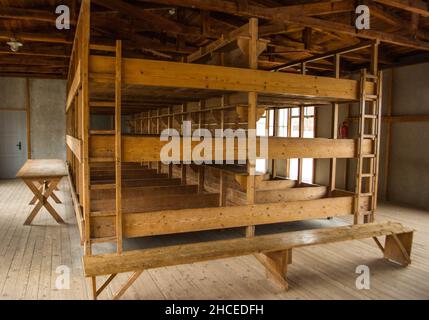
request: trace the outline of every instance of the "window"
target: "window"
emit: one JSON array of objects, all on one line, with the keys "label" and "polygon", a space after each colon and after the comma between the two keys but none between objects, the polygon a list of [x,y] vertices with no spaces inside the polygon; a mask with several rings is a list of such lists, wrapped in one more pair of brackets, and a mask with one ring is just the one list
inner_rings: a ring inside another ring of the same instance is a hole
[{"label": "window", "polygon": [[[293,107],[295,108],[281,109],[278,112],[279,119],[278,124],[278,131],[277,136],[284,137],[300,137],[300,107]],[[314,138],[315,111],[314,107],[304,107],[304,119],[303,138]],[[302,178],[303,182],[312,183],[313,181],[313,172],[314,168],[313,159],[303,159],[303,163]],[[298,173],[299,159],[289,159],[289,170],[288,174],[290,179],[298,180]],[[288,125],[290,125],[290,130],[288,130]],[[272,123],[270,118],[270,125]]]},{"label": "window", "polygon": [[[267,123],[267,110],[262,117],[257,121],[256,128],[256,132],[257,136],[264,136],[266,135]],[[256,159],[256,169],[255,167],[256,172],[266,173],[267,171],[267,160],[265,159]]]}]

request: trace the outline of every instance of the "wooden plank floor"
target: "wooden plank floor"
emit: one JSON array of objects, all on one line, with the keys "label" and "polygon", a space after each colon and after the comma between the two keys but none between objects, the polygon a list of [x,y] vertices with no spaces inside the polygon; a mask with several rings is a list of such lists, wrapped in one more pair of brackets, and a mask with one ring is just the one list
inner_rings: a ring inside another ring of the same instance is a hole
[{"label": "wooden plank floor", "polygon": [[[284,293],[277,285],[266,278],[264,269],[253,256],[248,256],[201,263],[163,268],[147,271],[125,294],[125,299],[429,299],[429,212],[384,204],[380,206],[378,220],[396,220],[416,229],[411,265],[406,268],[399,267],[381,259],[381,254],[372,240],[345,242],[294,250],[289,273],[290,289]],[[43,208],[31,227],[22,225],[29,212],[32,194],[22,182],[17,180],[0,180],[0,299],[88,299],[87,281],[83,276],[81,260],[82,252],[66,180],[61,181],[59,195],[65,205],[52,204],[68,223],[60,227]],[[184,235],[179,238],[175,237],[136,239],[125,243],[127,249],[155,246],[161,242],[172,243],[225,238],[237,236],[242,230],[228,230]],[[258,234],[271,232],[344,224],[343,220],[317,220],[317,221],[276,226],[265,226],[257,229]],[[358,265],[366,265],[371,269],[370,290],[356,290],[355,282],[358,275],[355,271]],[[71,269],[70,290],[56,290],[57,266],[66,265]],[[128,275],[121,275],[101,297],[106,300],[118,286],[118,281],[124,281]],[[112,245],[98,245],[97,251],[112,250]]]}]

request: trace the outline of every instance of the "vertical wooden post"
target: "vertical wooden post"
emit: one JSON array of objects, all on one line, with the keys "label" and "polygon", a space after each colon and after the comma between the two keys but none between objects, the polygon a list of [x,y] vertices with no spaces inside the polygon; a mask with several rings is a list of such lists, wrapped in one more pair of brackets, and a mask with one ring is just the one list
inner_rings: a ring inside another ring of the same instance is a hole
[{"label": "vertical wooden post", "polygon": [[[273,110],[273,137],[274,137],[278,136],[279,118],[279,108],[278,110],[277,108]],[[271,177],[272,179],[276,178],[277,174],[277,161],[279,160],[274,160],[273,158],[272,163]]]},{"label": "vertical wooden post", "polygon": [[220,207],[225,206],[226,187],[225,180],[225,175],[223,172],[223,170],[220,170],[219,190],[219,205]]},{"label": "vertical wooden post", "polygon": [[[250,35],[249,46],[249,69],[257,69],[258,65],[258,54],[257,50],[258,34],[258,20],[255,18],[251,18],[249,22],[249,31]],[[246,198],[248,204],[253,204],[255,200],[255,177],[256,159],[248,159],[248,165],[247,170],[248,174],[247,179]],[[256,119],[257,97],[257,92],[248,92],[248,142],[249,140],[249,131],[252,130],[256,131]],[[254,236],[255,232],[255,226],[248,226],[246,229],[246,237],[250,237]]]},{"label": "vertical wooden post", "polygon": [[[299,136],[301,139],[304,135],[304,106],[300,106],[299,125]],[[303,169],[303,158],[299,158],[298,165],[298,185],[302,183]]]},{"label": "vertical wooden post", "polygon": [[[287,137],[291,137],[291,125],[292,127],[291,114],[292,116],[291,108],[287,108]],[[286,173],[285,173],[287,178],[290,178],[290,159],[287,159],[286,162]]]},{"label": "vertical wooden post", "polygon": [[[198,165],[198,193],[202,193],[204,191],[205,175],[205,170],[204,165],[200,165],[199,167]],[[200,112],[198,114],[198,129],[201,130],[202,128],[202,114],[201,110],[203,109],[204,103],[201,99],[199,102],[199,110]]]},{"label": "vertical wooden post", "polygon": [[378,66],[379,48],[379,40],[376,40],[372,46],[371,47],[371,69],[370,67],[371,73],[372,75],[377,76],[378,72]]},{"label": "vertical wooden post", "polygon": [[391,137],[392,123],[390,120],[390,116],[392,116],[392,106],[393,108],[392,94],[394,78],[394,70],[392,67],[391,72],[387,90],[388,90],[387,95],[387,110],[386,114],[387,116],[386,127],[386,139],[385,148],[384,171],[384,181],[383,186],[384,196],[385,200],[388,200],[388,181],[390,165],[391,151],[392,140]]},{"label": "vertical wooden post", "polygon": [[[170,107],[168,107],[168,130],[171,130],[173,125],[173,116],[169,116],[172,114],[172,108]],[[168,166],[168,176],[171,180],[173,177],[173,165],[171,162]]]},{"label": "vertical wooden post", "polygon": [[[158,108],[156,113],[157,119],[157,134],[159,135],[161,134],[160,125],[160,111]],[[160,174],[162,170],[162,163],[163,162],[159,161],[157,163],[157,173]]]},{"label": "vertical wooden post", "polygon": [[26,120],[26,127],[27,147],[27,159],[31,159],[31,121],[30,114],[31,116],[30,107],[30,87],[29,78],[26,78],[25,99]]},{"label": "vertical wooden post", "polygon": [[[182,161],[181,168],[181,182],[182,184],[186,184],[187,178],[187,168],[186,164]],[[184,136],[183,127],[184,122],[186,119],[185,115],[184,114],[187,110],[187,104],[183,104],[182,107],[182,114],[181,118],[182,122],[181,127],[182,127],[181,132],[182,130],[182,137],[185,138]],[[189,136],[188,138],[190,138]]]},{"label": "vertical wooden post", "polygon": [[[339,107],[338,103],[333,103],[332,106],[332,120],[331,135],[332,139],[337,139],[338,137],[338,117]],[[330,161],[330,174],[329,191],[330,195],[335,190],[336,186],[336,179],[337,159],[333,157]],[[338,78],[340,77],[340,56],[341,55],[337,54],[333,57],[335,58],[335,77]]]},{"label": "vertical wooden post", "polygon": [[[299,125],[299,137],[302,138],[304,134],[304,106],[300,106]],[[298,163],[298,185],[302,183],[303,167],[304,160],[303,158],[299,158]],[[302,64],[301,62],[301,74],[306,74],[306,65],[304,61]]]},{"label": "vertical wooden post", "polygon": [[122,196],[121,192],[122,190],[122,178],[121,165],[122,159],[121,154],[122,152],[121,135],[122,130],[121,125],[121,111],[122,107],[121,102],[122,68],[122,42],[118,39],[116,42],[115,79],[115,156],[116,188],[116,226],[117,248],[117,253],[120,254],[122,253]]},{"label": "vertical wooden post", "polygon": [[89,156],[89,126],[90,122],[89,101],[89,52],[90,30],[90,0],[83,0],[81,12],[82,20],[80,56],[81,61],[80,65],[81,67],[82,89],[81,88],[82,108],[82,160],[83,182],[83,204],[85,233],[84,250],[85,255],[91,255],[90,226],[90,179]]}]

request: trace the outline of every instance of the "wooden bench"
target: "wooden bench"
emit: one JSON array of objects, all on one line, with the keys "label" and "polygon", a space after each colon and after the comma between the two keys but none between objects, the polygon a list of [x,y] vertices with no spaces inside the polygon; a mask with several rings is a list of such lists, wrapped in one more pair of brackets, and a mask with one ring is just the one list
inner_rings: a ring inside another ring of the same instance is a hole
[{"label": "wooden bench", "polygon": [[[245,238],[205,242],[129,251],[122,254],[105,254],[83,257],[84,272],[86,277],[91,277],[93,290],[93,298],[96,299],[115,277],[118,273],[135,272],[114,296],[114,300],[120,298],[144,270],[163,267],[253,254],[266,268],[268,274],[287,291],[288,286],[287,279],[287,269],[292,260],[292,249],[307,246],[359,239],[373,238],[383,253],[385,258],[404,266],[409,265],[412,244],[413,230],[405,227],[398,223],[388,222],[308,230]],[[96,288],[96,276],[110,275],[100,288]],[[386,236],[384,247],[378,239],[381,236]]]}]

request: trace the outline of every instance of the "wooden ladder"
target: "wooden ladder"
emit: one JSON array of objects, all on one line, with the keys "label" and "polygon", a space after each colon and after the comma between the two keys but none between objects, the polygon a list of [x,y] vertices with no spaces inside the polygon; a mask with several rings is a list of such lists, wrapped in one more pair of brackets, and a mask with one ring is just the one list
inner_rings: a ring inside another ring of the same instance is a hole
[{"label": "wooden ladder", "polygon": [[[377,201],[378,181],[380,142],[382,90],[382,73],[374,74],[368,74],[366,69],[361,70],[360,87],[359,117],[358,134],[357,159],[357,165],[354,208],[354,223],[359,225],[361,216],[363,216],[363,223],[374,222]],[[374,94],[368,94],[366,86],[368,82],[374,83]],[[371,141],[370,153],[364,152],[366,139]],[[364,198],[369,198],[367,209],[362,210],[362,204]]]},{"label": "wooden ladder", "polygon": [[114,186],[116,191],[115,198],[115,202],[116,208],[114,213],[116,230],[115,236],[111,237],[91,239],[91,244],[95,243],[110,242],[116,242],[117,246],[117,253],[122,254],[122,196],[122,156],[121,158],[122,151],[121,136],[122,130],[121,126],[122,94],[121,88],[122,82],[122,42],[117,39],[115,50],[115,71],[113,75],[115,82],[115,95],[114,107],[115,113],[114,130],[109,130],[109,132],[97,130],[89,131],[90,135],[101,134],[113,134],[115,138],[115,150],[113,158],[92,158],[92,162],[115,162],[115,181]]}]

